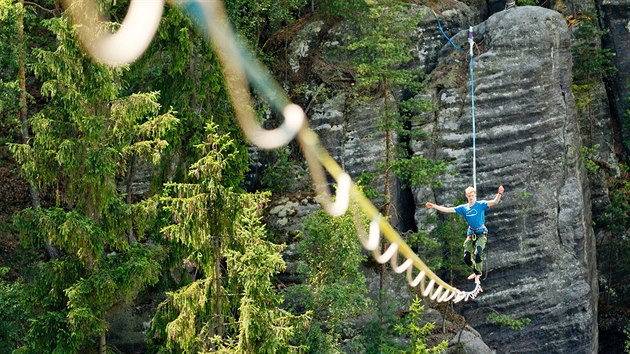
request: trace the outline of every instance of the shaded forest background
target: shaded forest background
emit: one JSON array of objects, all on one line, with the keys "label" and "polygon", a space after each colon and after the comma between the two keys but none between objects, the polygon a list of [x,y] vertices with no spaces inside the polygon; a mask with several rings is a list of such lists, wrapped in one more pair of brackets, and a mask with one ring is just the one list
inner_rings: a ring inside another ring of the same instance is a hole
[{"label": "shaded forest background", "polygon": [[[360,265],[369,262],[356,239],[351,217],[330,218],[321,212],[314,212],[296,237],[300,258],[299,281],[285,283],[278,277],[287,267],[282,255],[285,248],[265,226],[264,218],[271,195],[284,187],[281,181],[292,177],[289,159],[300,159],[294,148],[270,152],[253,151],[238,128],[218,61],[211,47],[177,8],[167,6],[156,38],[142,58],[129,66],[113,69],[96,64],[84,54],[75,37],[75,31],[59,1],[0,1],[0,122],[1,196],[0,227],[0,352],[36,353],[51,352],[231,352],[254,353],[297,352],[440,352],[447,347],[431,324],[421,320],[424,309],[416,300],[403,315],[388,308],[387,301],[370,301]],[[371,12],[392,13],[405,7],[405,1],[271,0],[226,0],[227,12],[242,38],[268,67],[276,68],[278,52],[271,50],[291,31],[291,24],[313,16],[330,23],[343,20],[356,21],[363,37],[349,48],[356,51],[372,51],[379,42],[379,30],[391,33],[390,54],[379,61],[349,62],[350,81],[357,83],[357,96],[364,90],[391,90],[390,86],[402,86],[417,93],[422,91],[422,75],[401,70],[411,45],[403,39],[407,23],[400,21],[398,29],[379,29]],[[620,178],[610,179],[612,206],[597,222],[613,234],[602,246],[610,249],[610,274],[600,296],[603,317],[619,335],[628,319],[626,275],[630,269],[630,244],[627,239],[630,222],[630,185],[626,168]],[[597,28],[584,26],[587,45],[576,49],[578,67],[585,62],[584,73],[574,90],[588,93],[589,80],[613,73],[606,52],[587,40],[602,37]],[[394,173],[407,183],[426,184],[445,168],[442,161],[413,161],[395,154],[382,173]],[[141,348],[122,348],[112,332],[122,307],[148,314]],[[443,272],[464,271],[430,239],[417,235],[417,241]],[[102,1],[113,22],[122,21],[129,1]],[[374,191],[369,182],[363,182],[366,193],[378,200],[388,216],[388,195]],[[259,174],[252,172],[252,154],[260,155],[271,168]],[[462,225],[446,219],[438,230],[445,235],[456,233]],[[527,319],[495,318],[512,329],[527,324]],[[363,327],[353,325],[370,307],[378,309]],[[383,129],[396,129],[405,119],[397,116],[383,122]],[[269,107],[261,102],[255,107],[262,121],[269,116]],[[591,170],[598,170],[587,149],[582,153]],[[582,104],[588,108],[587,96],[576,94]],[[299,103],[300,92],[291,92]]]}]

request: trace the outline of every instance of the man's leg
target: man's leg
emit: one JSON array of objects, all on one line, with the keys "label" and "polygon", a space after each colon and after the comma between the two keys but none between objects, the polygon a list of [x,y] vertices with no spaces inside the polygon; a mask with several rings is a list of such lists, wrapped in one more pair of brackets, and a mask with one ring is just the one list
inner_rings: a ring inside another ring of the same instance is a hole
[{"label": "man's leg", "polygon": [[467,278],[473,280],[477,274],[481,274],[475,268],[475,263],[472,256],[475,252],[476,247],[475,246],[475,241],[471,237],[467,237],[465,241],[463,246],[464,250],[464,261],[466,265],[472,269],[473,273]]},{"label": "man's leg", "polygon": [[485,256],[484,252],[487,241],[487,233],[483,233],[482,235],[478,235],[475,243],[474,258],[474,266],[475,274],[481,275],[483,266],[483,260]]}]

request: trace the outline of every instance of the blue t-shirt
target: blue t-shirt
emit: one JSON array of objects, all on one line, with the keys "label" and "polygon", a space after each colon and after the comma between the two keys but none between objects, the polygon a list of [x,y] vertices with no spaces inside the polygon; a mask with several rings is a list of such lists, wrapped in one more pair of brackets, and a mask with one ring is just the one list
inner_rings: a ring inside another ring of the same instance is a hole
[{"label": "blue t-shirt", "polygon": [[474,205],[470,207],[467,203],[456,207],[455,210],[456,213],[462,215],[470,227],[468,231],[469,234],[474,232],[470,228],[474,229],[474,231],[487,231],[487,228],[479,229],[485,224],[485,212],[489,207],[487,201],[476,201]]}]

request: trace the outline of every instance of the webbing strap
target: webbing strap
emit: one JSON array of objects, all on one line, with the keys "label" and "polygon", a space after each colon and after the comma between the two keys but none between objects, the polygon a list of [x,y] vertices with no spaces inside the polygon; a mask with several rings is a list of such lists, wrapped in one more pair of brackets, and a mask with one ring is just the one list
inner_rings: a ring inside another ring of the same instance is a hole
[{"label": "webbing strap", "polygon": [[431,10],[433,14],[436,19],[438,27],[441,33],[455,49],[463,51],[465,50],[464,48],[459,46],[455,44],[449,36],[445,33],[443,29],[440,21],[437,15],[433,9],[431,7]]}]

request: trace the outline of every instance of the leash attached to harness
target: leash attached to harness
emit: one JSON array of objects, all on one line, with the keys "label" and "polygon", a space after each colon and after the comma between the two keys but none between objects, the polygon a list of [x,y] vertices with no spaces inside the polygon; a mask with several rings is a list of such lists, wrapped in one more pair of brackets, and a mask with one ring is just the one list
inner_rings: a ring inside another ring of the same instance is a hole
[{"label": "leash attached to harness", "polygon": [[473,48],[474,44],[473,35],[473,28],[471,25],[469,28],[468,34],[469,50],[470,62],[469,66],[470,70],[471,98],[471,104],[472,126],[472,140],[473,160],[472,164],[473,172],[473,186],[477,191],[476,174],[476,138],[475,115],[475,102],[474,69],[474,57]]},{"label": "leash attached to harness", "polygon": [[[473,29],[471,25],[468,32],[469,54],[470,59],[469,62],[470,82],[471,88],[471,104],[472,126],[472,140],[473,160],[472,164],[473,174],[473,187],[477,190],[476,165],[476,141],[475,106],[475,97],[474,93],[475,89],[474,84],[474,55],[473,50],[474,46]],[[455,49],[463,51],[466,49],[457,45],[456,45],[448,35],[444,31],[440,21],[435,11],[431,8],[431,10],[437,22],[438,27],[441,33]]]}]

